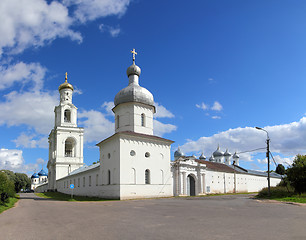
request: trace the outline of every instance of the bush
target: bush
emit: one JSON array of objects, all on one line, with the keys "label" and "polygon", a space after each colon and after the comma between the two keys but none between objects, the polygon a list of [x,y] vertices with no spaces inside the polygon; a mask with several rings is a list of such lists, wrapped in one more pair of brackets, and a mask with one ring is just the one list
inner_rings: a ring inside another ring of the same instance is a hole
[{"label": "bush", "polygon": [[297,155],[293,162],[292,167],[288,168],[287,171],[287,178],[290,183],[294,188],[296,193],[300,194],[304,192],[306,192],[306,156],[301,155]]},{"label": "bush", "polygon": [[[292,188],[290,189],[289,187],[289,193],[287,187],[283,186],[275,186],[277,187],[272,187],[270,188],[271,198],[281,198],[291,196],[293,195],[293,190]],[[269,198],[268,193],[268,188],[263,188],[258,194],[257,196],[260,198]]]},{"label": "bush", "polygon": [[2,172],[0,172],[0,204],[2,204],[8,201],[10,197],[14,197],[15,195],[15,189],[14,182],[10,180],[6,173]]}]

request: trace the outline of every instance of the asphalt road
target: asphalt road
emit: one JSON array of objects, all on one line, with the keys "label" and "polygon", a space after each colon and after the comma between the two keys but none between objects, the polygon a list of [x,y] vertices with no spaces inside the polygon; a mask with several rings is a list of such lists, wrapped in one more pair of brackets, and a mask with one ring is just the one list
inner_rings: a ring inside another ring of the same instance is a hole
[{"label": "asphalt road", "polygon": [[250,195],[178,198],[119,201],[97,202],[65,202],[48,200],[36,197],[33,193],[21,194],[21,199],[15,207],[0,214],[0,240],[13,239],[41,239],[45,240],[52,239],[101,239],[105,240],[112,239],[155,239],[207,239],[211,240],[218,239],[253,240],[251,239],[280,240],[285,239],[306,240],[306,206],[299,206],[281,203],[260,202],[250,198]]}]

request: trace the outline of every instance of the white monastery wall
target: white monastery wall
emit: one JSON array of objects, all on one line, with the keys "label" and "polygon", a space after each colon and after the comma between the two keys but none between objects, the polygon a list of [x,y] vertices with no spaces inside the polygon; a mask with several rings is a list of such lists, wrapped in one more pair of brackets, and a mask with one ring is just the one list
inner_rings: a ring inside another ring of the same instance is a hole
[{"label": "white monastery wall", "polygon": [[[120,167],[122,170],[120,173],[121,199],[130,198],[154,197],[161,196],[159,197],[173,196],[172,187],[172,174],[170,168],[170,146],[162,142],[155,141],[151,139],[142,139],[131,136],[123,136],[120,140],[120,163]],[[150,183],[146,183],[146,170],[149,171],[149,177],[147,180]]]}]

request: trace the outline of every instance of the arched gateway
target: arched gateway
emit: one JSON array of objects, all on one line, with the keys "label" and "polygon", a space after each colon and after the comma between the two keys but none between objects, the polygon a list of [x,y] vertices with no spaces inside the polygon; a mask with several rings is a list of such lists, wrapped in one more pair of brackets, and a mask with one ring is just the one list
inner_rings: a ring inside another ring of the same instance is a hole
[{"label": "arched gateway", "polygon": [[190,196],[195,196],[196,194],[196,190],[195,190],[196,188],[195,179],[193,175],[189,174],[187,178],[187,194]]}]

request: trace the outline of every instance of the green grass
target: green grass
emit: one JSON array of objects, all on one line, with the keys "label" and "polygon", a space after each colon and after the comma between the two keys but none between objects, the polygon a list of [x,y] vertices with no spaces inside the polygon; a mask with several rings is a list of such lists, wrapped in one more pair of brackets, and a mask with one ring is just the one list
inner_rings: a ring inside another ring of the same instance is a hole
[{"label": "green grass", "polygon": [[72,199],[70,194],[66,194],[58,192],[47,192],[43,193],[34,193],[38,196],[44,198],[53,199],[51,200],[68,201],[113,201],[109,199],[104,199],[96,197],[77,196],[74,195]]},{"label": "green grass", "polygon": [[256,197],[256,198],[261,199],[269,199],[273,200],[289,202],[306,203],[306,193],[304,193],[300,195],[294,193],[293,189],[289,187],[288,190],[286,187],[280,186],[276,186],[278,187],[271,187],[270,192],[271,192],[271,196],[268,196],[268,189],[266,188],[262,189],[258,194]]},{"label": "green grass", "polygon": [[19,196],[18,195],[14,198],[9,198],[8,202],[1,204],[0,205],[0,213],[4,212],[4,211],[13,207],[14,207],[15,203],[19,200]]},{"label": "green grass", "polygon": [[306,194],[302,194],[300,195],[296,195],[280,198],[271,198],[271,199],[279,201],[291,202],[302,203],[306,203]]}]

